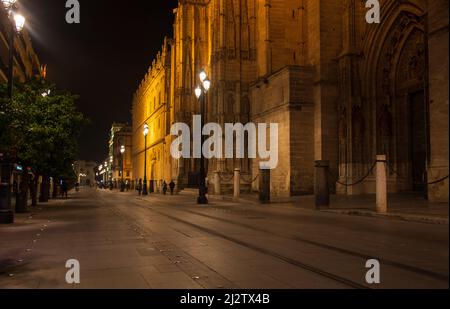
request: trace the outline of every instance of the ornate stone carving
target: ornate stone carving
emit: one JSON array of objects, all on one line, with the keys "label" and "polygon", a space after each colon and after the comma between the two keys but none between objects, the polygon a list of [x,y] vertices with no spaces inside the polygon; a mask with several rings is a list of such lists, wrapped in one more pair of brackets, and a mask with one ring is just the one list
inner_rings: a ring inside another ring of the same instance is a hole
[{"label": "ornate stone carving", "polygon": [[377,141],[378,145],[377,146],[379,154],[386,154],[390,158],[392,135],[393,137],[393,119],[392,114],[387,104],[383,104],[379,107],[377,115],[378,115],[377,120],[377,134],[378,136]]},{"label": "ornate stone carving", "polygon": [[[346,114],[347,112],[345,108],[341,111],[340,115],[341,114],[338,127],[339,145],[339,160],[340,164],[346,164],[347,162],[347,116]],[[345,171],[341,171],[341,175],[343,175]]]}]

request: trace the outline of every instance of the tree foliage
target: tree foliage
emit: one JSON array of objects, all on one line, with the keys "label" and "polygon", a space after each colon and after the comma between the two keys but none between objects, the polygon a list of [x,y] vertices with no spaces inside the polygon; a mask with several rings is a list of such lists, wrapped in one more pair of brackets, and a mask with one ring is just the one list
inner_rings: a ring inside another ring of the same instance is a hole
[{"label": "tree foliage", "polygon": [[38,174],[55,177],[70,178],[74,177],[72,165],[77,156],[78,140],[83,127],[87,122],[84,116],[76,108],[77,97],[66,91],[58,90],[55,86],[41,79],[33,79],[23,83],[15,83],[14,95],[12,101],[6,97],[7,89],[6,85],[0,85],[0,143],[0,152],[6,153],[10,156],[14,156],[16,160],[24,165],[32,167]]}]

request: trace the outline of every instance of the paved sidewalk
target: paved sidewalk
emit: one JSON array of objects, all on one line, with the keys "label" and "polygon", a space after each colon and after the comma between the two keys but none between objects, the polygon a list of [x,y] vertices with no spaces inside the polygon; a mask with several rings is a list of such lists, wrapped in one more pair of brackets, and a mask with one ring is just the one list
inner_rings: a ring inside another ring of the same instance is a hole
[{"label": "paved sidewalk", "polygon": [[[354,215],[402,220],[407,221],[436,224],[449,224],[449,203],[432,203],[424,199],[420,194],[414,193],[404,193],[400,194],[390,194],[388,198],[389,208],[387,214],[377,214],[376,207],[375,195],[350,196],[350,197],[333,195],[331,198],[330,208],[320,210],[324,212],[329,212],[346,215]],[[287,207],[315,210],[315,196],[300,196],[302,197],[280,198],[274,198],[271,204],[277,207]],[[258,201],[258,194],[245,194],[235,200],[232,196],[209,196],[210,199],[257,205],[261,205]],[[181,193],[184,194],[193,194],[191,190],[189,193]]]},{"label": "paved sidewalk", "polygon": [[[130,289],[169,288],[202,288],[191,278],[174,268],[174,263],[164,255],[163,250],[158,248],[159,237],[147,235],[130,222],[120,217],[113,208],[108,207],[95,197],[93,192],[81,192],[81,196],[72,193],[67,200],[54,200],[33,209],[27,215],[17,215],[15,224],[9,225],[0,225],[0,288],[38,289],[55,288],[60,289],[83,288],[125,288]],[[73,286],[66,283],[66,262],[70,259],[77,259],[81,262],[82,280],[80,285]]]}]

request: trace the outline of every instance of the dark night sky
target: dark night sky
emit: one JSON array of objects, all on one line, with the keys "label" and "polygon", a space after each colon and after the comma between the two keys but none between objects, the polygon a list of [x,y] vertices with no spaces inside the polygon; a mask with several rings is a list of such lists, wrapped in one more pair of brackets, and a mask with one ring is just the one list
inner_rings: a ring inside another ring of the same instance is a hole
[{"label": "dark night sky", "polygon": [[107,155],[107,144],[109,129],[113,121],[131,123],[130,109],[133,94],[163,42],[164,35],[172,35],[173,11],[177,4],[177,0],[138,0],[132,1],[100,0],[79,0],[81,7],[81,24],[66,24],[65,17],[67,10],[65,6],[66,0],[20,0],[21,11],[27,18],[27,28],[32,37],[33,45],[43,64],[48,64],[48,79],[56,84],[60,88],[69,90],[76,94],[80,95],[79,108],[91,121],[91,125],[85,129],[80,142],[80,159],[102,161]]}]

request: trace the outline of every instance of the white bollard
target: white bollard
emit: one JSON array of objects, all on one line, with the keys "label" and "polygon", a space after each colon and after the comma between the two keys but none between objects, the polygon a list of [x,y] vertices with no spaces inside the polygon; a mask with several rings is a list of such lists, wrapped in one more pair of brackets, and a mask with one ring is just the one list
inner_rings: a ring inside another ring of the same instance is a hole
[{"label": "white bollard", "polygon": [[234,172],[234,198],[239,198],[240,196],[240,169],[235,169]]},{"label": "white bollard", "polygon": [[221,189],[220,172],[218,171],[217,170],[214,174],[214,194],[216,195],[220,195],[221,193]]},{"label": "white bollard", "polygon": [[387,200],[387,159],[386,155],[377,155],[376,174],[376,197],[377,213],[387,213],[388,209]]}]

